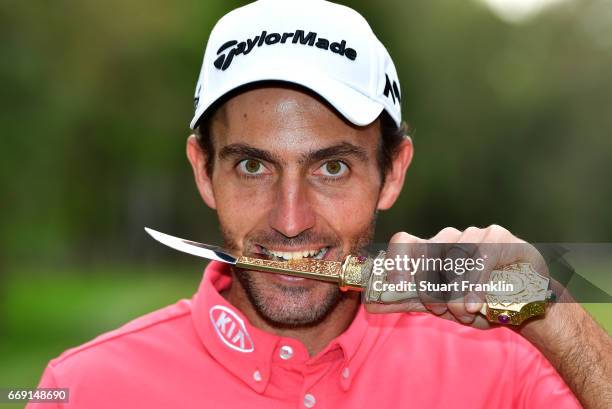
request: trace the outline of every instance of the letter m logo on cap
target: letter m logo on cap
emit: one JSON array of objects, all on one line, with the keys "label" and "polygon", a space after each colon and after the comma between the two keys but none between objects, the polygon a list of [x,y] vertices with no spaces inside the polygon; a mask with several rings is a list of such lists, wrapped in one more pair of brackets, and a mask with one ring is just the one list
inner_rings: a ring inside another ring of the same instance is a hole
[{"label": "letter m logo on cap", "polygon": [[401,102],[401,97],[398,85],[396,81],[394,79],[392,82],[387,74],[385,74],[385,86],[383,92],[384,96],[388,98],[392,98],[394,105],[396,102],[397,98],[397,102]]}]

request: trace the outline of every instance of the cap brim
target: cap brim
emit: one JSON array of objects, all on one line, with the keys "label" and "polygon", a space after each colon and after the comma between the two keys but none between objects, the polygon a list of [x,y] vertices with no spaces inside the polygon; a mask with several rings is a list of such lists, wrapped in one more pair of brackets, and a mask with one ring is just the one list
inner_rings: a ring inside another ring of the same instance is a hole
[{"label": "cap brim", "polygon": [[344,118],[353,124],[359,126],[369,125],[376,120],[384,108],[382,104],[372,99],[341,81],[313,71],[304,72],[293,69],[271,73],[267,69],[266,76],[259,73],[254,73],[236,78],[223,89],[199,103],[198,108],[190,124],[191,129],[195,128],[203,114],[217,101],[228,93],[242,86],[264,81],[280,81],[287,82],[302,86],[314,92],[320,96],[336,109]]}]

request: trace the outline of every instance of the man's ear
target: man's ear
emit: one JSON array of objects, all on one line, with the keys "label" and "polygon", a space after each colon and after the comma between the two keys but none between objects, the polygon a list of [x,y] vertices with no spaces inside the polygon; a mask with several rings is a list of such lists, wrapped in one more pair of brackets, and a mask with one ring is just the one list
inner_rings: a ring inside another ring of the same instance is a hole
[{"label": "man's ear", "polygon": [[411,162],[413,155],[413,145],[410,138],[406,136],[406,139],[402,142],[389,170],[386,176],[384,185],[381,191],[377,205],[377,210],[385,210],[390,208],[396,201],[402,189],[406,172]]},{"label": "man's ear", "polygon": [[212,209],[216,209],[216,203],[211,179],[206,171],[207,167],[208,155],[203,152],[197,140],[195,135],[191,134],[187,140],[186,153],[193,170],[196,184],[200,194],[206,204]]}]

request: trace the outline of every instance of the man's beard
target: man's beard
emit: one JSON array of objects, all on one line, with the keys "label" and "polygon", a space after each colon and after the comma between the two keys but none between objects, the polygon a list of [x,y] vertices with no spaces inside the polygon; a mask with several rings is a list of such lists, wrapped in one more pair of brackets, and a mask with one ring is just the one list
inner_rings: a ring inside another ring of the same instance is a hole
[{"label": "man's beard", "polygon": [[336,284],[324,283],[317,284],[319,290],[325,292],[318,296],[316,302],[313,298],[311,289],[294,286],[285,286],[278,284],[265,284],[257,280],[254,274],[260,273],[236,269],[235,274],[237,279],[243,288],[251,304],[261,318],[274,327],[285,328],[307,327],[316,325],[324,320],[346,296],[346,293],[342,293]]},{"label": "man's beard", "polygon": [[[266,274],[271,274],[238,269],[234,269],[234,274],[258,315],[273,327],[286,328],[310,327],[318,324],[324,320],[344,301],[349,297],[347,292],[342,292],[336,284],[324,282],[309,283],[303,286],[291,285],[284,285],[266,280]],[[341,242],[335,235],[319,234],[307,231],[295,237],[288,238],[275,231],[270,233],[266,232],[258,232],[245,239],[245,243],[260,243],[272,249],[275,245],[286,247],[304,245],[311,243],[325,243],[329,246],[340,248]],[[349,254],[362,254],[364,247],[371,243],[374,232],[376,216],[375,213],[370,222],[350,243]],[[228,248],[235,248],[235,242],[227,231],[222,230],[225,244]],[[341,254],[342,258],[348,254]]]}]

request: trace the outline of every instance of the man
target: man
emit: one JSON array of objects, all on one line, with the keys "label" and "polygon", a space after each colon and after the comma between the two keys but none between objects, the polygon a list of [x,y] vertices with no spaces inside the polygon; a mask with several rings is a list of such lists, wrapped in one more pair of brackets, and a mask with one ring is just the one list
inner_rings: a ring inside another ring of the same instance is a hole
[{"label": "man", "polygon": [[[39,386],[70,389],[70,407],[96,408],[135,407],[228,408],[241,407],[508,408],[579,407],[602,408],[611,402],[610,388],[612,352],[610,339],[577,303],[558,303],[549,307],[545,317],[532,320],[514,331],[504,326],[493,328],[477,313],[481,306],[478,300],[447,303],[411,303],[372,307],[368,313],[356,293],[339,291],[336,285],[307,279],[232,269],[218,262],[209,263],[196,296],[136,320],[50,361]],[[399,83],[393,62],[364,19],[351,9],[323,1],[261,0],[223,16],[210,35],[196,91],[196,110],[186,152],[193,169],[196,184],[205,203],[217,212],[226,247],[237,254],[280,259],[311,257],[338,261],[348,254],[357,254],[372,241],[376,212],[391,207],[400,193],[414,151],[410,140],[402,134]],[[485,228],[445,229],[428,241],[403,233],[394,235],[390,243],[516,243],[520,240],[498,225]],[[541,256],[527,245],[524,251],[497,255],[495,266],[520,261],[542,267]]]}]

